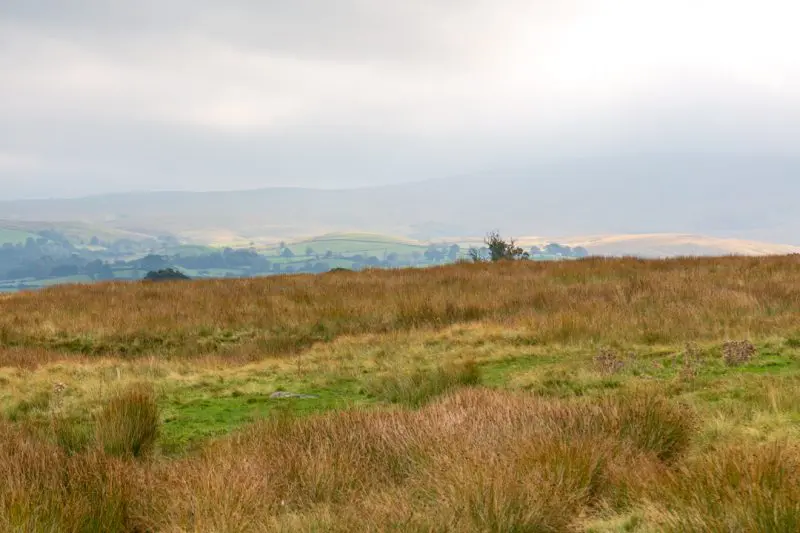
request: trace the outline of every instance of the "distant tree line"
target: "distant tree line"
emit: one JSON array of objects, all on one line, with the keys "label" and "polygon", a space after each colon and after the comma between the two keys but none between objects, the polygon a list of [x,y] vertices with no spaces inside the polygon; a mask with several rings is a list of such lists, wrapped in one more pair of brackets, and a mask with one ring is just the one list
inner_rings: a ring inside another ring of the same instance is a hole
[{"label": "distant tree line", "polygon": [[[489,233],[483,247],[464,250],[457,244],[443,243],[403,251],[367,252],[340,252],[318,250],[308,244],[301,253],[296,246],[293,250],[283,242],[270,256],[252,249],[225,248],[220,250],[187,247],[183,249],[174,237],[164,236],[143,241],[121,239],[110,241],[94,236],[86,241],[72,240],[56,230],[44,230],[22,242],[0,244],[0,283],[7,282],[21,286],[34,280],[77,277],[97,281],[120,279],[141,279],[145,274],[173,269],[177,273],[190,271],[190,277],[242,277],[294,273],[322,273],[335,269],[360,270],[368,268],[401,268],[452,263],[467,257],[478,260],[557,258],[576,258],[588,256],[587,249],[553,243],[525,250],[512,239],[506,241],[497,232]],[[171,246],[182,253],[158,253],[153,250],[169,250]]]}]

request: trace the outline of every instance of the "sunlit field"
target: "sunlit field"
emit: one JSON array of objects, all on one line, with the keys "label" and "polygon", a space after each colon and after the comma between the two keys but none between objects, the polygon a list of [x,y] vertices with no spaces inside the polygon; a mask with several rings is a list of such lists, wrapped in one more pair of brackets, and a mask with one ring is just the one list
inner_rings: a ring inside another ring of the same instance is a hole
[{"label": "sunlit field", "polygon": [[0,297],[0,531],[129,532],[389,531],[486,532],[635,531],[800,532],[800,256],[653,260],[618,259],[457,265],[423,270],[347,272],[241,280],[73,285]]}]

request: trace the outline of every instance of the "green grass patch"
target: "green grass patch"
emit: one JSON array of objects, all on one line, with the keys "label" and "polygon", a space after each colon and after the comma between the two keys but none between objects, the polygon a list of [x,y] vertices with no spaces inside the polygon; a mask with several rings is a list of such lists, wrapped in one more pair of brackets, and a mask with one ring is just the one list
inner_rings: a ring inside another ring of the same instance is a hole
[{"label": "green grass patch", "polygon": [[497,361],[488,362],[481,365],[482,379],[482,383],[487,386],[500,387],[507,385],[510,380],[523,374],[531,373],[537,369],[550,368],[554,365],[563,364],[565,360],[564,356],[531,354],[522,356],[510,357]]},{"label": "green grass patch", "polygon": [[[188,450],[208,439],[226,435],[254,421],[274,416],[279,413],[290,413],[294,416],[303,416],[370,403],[369,399],[355,391],[352,387],[324,388],[304,386],[296,382],[292,385],[266,387],[262,383],[263,391],[255,392],[242,392],[253,385],[231,383],[217,387],[215,392],[207,385],[200,385],[192,391],[186,389],[174,391],[160,401],[163,422],[160,446],[165,453],[174,454]],[[318,397],[309,399],[291,398],[270,398],[271,392],[285,390],[302,394],[310,394]]]},{"label": "green grass patch", "polygon": [[425,246],[382,235],[360,234],[346,234],[331,234],[287,244],[289,248],[297,255],[304,255],[307,247],[312,247],[317,254],[323,254],[329,250],[334,253],[358,254],[367,255],[377,255],[381,257],[383,253],[397,253],[401,255],[410,254],[417,251],[422,253],[426,250]]}]

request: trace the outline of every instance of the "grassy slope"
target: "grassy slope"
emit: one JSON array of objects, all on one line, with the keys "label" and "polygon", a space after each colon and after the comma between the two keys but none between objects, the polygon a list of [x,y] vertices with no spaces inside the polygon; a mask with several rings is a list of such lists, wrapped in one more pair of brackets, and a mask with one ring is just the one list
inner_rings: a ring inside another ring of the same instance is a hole
[{"label": "grassy slope", "polygon": [[38,236],[33,233],[18,229],[6,228],[0,227],[0,244],[7,243],[17,244],[24,243],[29,238],[35,238]]},{"label": "grassy slope", "polygon": [[388,253],[409,254],[415,251],[424,252],[426,248],[424,244],[381,235],[369,234],[342,233],[326,235],[305,240],[290,243],[289,248],[297,254],[304,254],[307,247],[311,247],[318,253],[323,254],[329,250],[335,253],[361,254],[382,256],[384,252]]},{"label": "grassy slope", "polygon": [[22,232],[37,237],[36,233],[43,230],[53,229],[63,234],[76,242],[82,240],[87,242],[94,236],[105,241],[111,241],[119,239],[130,239],[136,241],[153,238],[158,235],[118,228],[103,222],[86,223],[74,221],[43,222],[27,220],[18,220],[8,221],[0,220],[0,243],[5,242],[2,238],[4,232]]},{"label": "grassy slope", "polygon": [[732,254],[754,256],[788,254],[800,252],[800,246],[753,241],[741,239],[719,238],[697,235],[661,233],[661,234],[606,235],[583,237],[571,237],[565,242],[589,248],[595,255],[635,255],[647,257],[667,257],[679,255],[712,255],[716,256]]},{"label": "grassy slope", "polygon": [[[797,325],[800,278],[793,257],[754,259],[740,258],[666,261],[600,260],[545,264],[463,265],[430,270],[286,277],[154,286],[114,284],[54,288],[35,294],[0,296],[0,384],[0,405],[15,427],[39,427],[64,418],[86,427],[112,391],[142,380],[155,383],[163,424],[155,460],[102,467],[128,469],[133,480],[147,471],[157,478],[135,501],[143,516],[164,528],[224,531],[372,529],[478,531],[560,531],[567,527],[596,531],[663,531],[750,530],[795,531],[791,517],[800,502],[790,466],[800,459],[800,330]],[[670,409],[688,408],[693,417],[676,459],[660,459],[662,437],[633,440],[617,432],[615,418],[639,401],[641,391],[667,402],[665,409],[635,415],[634,425],[662,436],[685,425]],[[756,358],[736,368],[722,363],[722,345],[728,339],[750,339],[757,346]],[[255,420],[357,407],[374,412],[286,422],[282,430],[251,424]],[[440,404],[424,405],[439,394],[476,379],[487,392],[462,393]],[[269,400],[276,389],[318,394],[318,400]],[[593,359],[601,348],[616,353],[622,367],[613,371]],[[530,411],[541,421],[560,411],[543,435],[523,419]],[[514,475],[482,477],[504,468],[527,473],[536,483],[531,488]],[[599,490],[582,472],[582,460],[598,462]],[[581,406],[616,401],[598,421]],[[0,521],[9,519],[8,492],[0,491]],[[210,443],[206,440],[248,427],[236,439]],[[161,489],[171,491],[167,510],[154,505]],[[598,456],[561,449],[581,441]],[[412,412],[388,409],[393,402],[423,408]],[[547,454],[539,457],[525,446],[532,440]],[[258,441],[272,443],[266,459]],[[573,416],[578,426],[558,427]],[[544,498],[546,491],[558,495],[558,503]],[[566,468],[556,482],[552,468]],[[251,482],[267,475],[267,487]],[[179,470],[187,481],[174,485]],[[190,494],[201,501],[187,508]]]}]

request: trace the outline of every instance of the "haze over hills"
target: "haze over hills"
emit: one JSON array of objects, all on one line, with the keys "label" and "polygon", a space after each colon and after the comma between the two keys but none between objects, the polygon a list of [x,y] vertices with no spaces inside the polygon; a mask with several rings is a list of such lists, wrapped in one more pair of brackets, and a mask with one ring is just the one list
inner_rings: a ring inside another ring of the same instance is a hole
[{"label": "haze over hills", "polygon": [[[77,222],[132,232],[167,232],[194,243],[241,239],[262,242],[303,237],[338,231],[356,231],[389,234],[422,240],[483,235],[490,228],[511,235],[565,236],[669,233],[800,245],[800,213],[794,207],[794,198],[800,197],[800,158],[729,155],[688,156],[642,156],[572,159],[540,164],[524,170],[488,173],[377,187],[335,190],[284,188],[223,192],[148,192],[65,199],[0,202],[0,219],[19,221]],[[742,244],[743,253],[770,246]],[[730,244],[711,248],[730,249]]]}]

